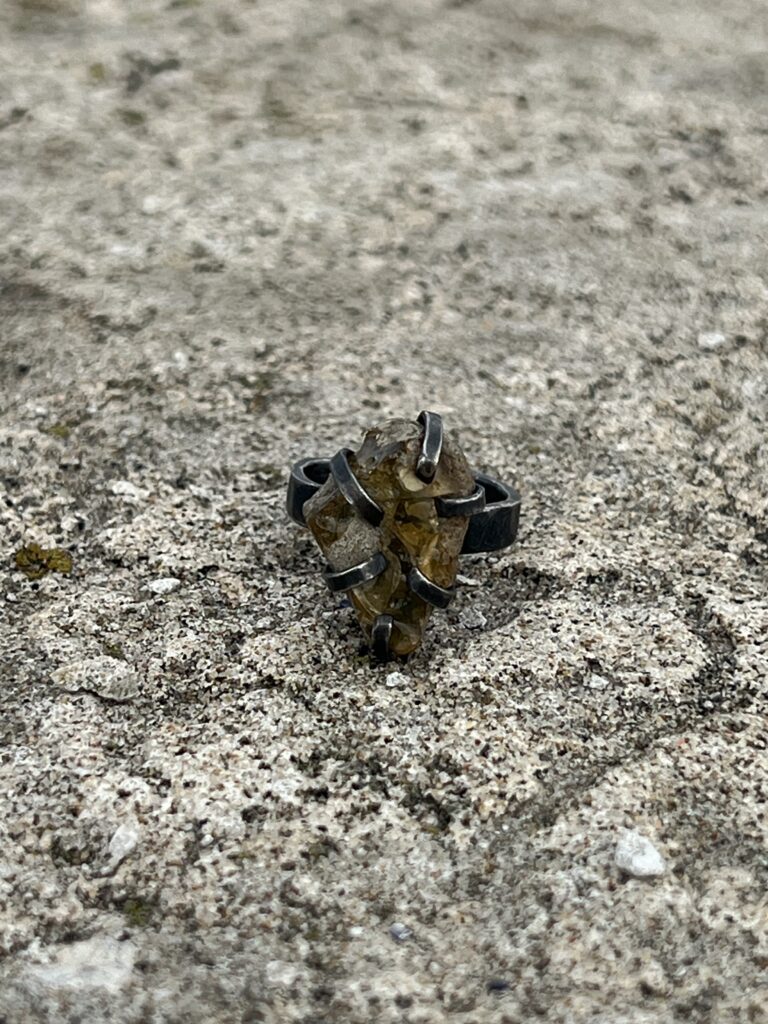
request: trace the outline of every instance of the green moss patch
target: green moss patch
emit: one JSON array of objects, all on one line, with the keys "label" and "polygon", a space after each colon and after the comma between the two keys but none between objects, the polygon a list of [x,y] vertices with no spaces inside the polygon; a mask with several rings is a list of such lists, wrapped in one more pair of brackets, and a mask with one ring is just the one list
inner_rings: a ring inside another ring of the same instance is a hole
[{"label": "green moss patch", "polygon": [[152,906],[150,902],[140,897],[129,897],[122,904],[121,909],[129,924],[134,927],[146,927],[150,921],[152,914]]},{"label": "green moss patch", "polygon": [[21,571],[31,580],[39,580],[50,572],[57,572],[68,575],[72,572],[73,564],[72,556],[66,550],[59,548],[44,549],[39,544],[33,543],[20,548],[14,555],[14,563],[16,568]]},{"label": "green moss patch", "polygon": [[73,424],[62,422],[58,422],[41,428],[42,432],[54,437],[64,440],[68,439],[71,434]]}]

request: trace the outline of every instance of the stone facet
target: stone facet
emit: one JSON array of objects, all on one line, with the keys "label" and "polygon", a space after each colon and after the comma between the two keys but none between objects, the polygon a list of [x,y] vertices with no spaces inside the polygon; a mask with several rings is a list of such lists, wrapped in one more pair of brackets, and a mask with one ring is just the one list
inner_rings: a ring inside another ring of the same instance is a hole
[{"label": "stone facet", "polygon": [[387,557],[387,569],[375,579],[349,592],[349,597],[368,636],[378,615],[387,614],[395,619],[389,647],[394,654],[406,655],[418,648],[432,607],[408,587],[407,576],[414,565],[432,582],[449,589],[454,583],[468,519],[463,516],[438,518],[434,498],[470,495],[475,487],[473,475],[459,444],[446,432],[435,476],[428,484],[415,474],[423,429],[416,423],[398,418],[367,432],[360,448],[347,459],[354,475],[385,514],[377,527],[365,521],[341,493],[332,476],[304,506],[305,520],[334,573],[363,562],[379,551]]}]

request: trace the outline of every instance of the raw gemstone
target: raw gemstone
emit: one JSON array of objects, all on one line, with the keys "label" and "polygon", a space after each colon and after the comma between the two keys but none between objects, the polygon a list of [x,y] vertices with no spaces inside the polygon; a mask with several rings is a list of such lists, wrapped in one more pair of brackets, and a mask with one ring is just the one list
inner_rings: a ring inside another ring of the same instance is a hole
[{"label": "raw gemstone", "polygon": [[309,527],[333,571],[339,571],[366,561],[377,552],[384,552],[389,567],[374,580],[348,593],[363,627],[368,634],[378,614],[389,614],[395,619],[389,648],[396,654],[406,655],[418,648],[432,607],[408,587],[407,575],[415,565],[434,583],[449,589],[454,583],[469,518],[461,516],[438,518],[433,498],[471,495],[475,485],[473,475],[461,448],[449,432],[445,433],[438,468],[431,483],[425,483],[414,472],[421,445],[422,429],[417,423],[398,418],[367,432],[359,451],[349,456],[349,466],[363,487],[384,512],[382,523],[375,527],[365,521],[343,497],[332,476],[304,506],[304,514]]}]

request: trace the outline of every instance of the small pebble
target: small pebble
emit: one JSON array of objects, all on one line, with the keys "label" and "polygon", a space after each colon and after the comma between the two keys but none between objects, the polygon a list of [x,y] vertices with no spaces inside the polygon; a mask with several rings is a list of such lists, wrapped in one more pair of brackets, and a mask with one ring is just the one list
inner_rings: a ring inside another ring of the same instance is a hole
[{"label": "small pebble", "polygon": [[476,587],[481,585],[481,581],[475,578],[464,575],[459,573],[456,578],[458,583],[464,586],[472,587]]},{"label": "small pebble", "polygon": [[17,868],[9,862],[0,861],[0,882],[4,881],[8,881],[14,878],[17,873]]},{"label": "small pebble", "polygon": [[388,673],[385,679],[386,686],[390,688],[402,688],[408,685],[410,681],[408,676],[399,671],[393,671]]},{"label": "small pebble", "polygon": [[652,878],[662,876],[667,868],[663,857],[649,839],[634,830],[625,830],[618,840],[615,852],[615,863],[623,871],[636,878]]},{"label": "small pebble", "polygon": [[723,334],[715,332],[703,332],[698,335],[698,344],[700,348],[707,350],[713,350],[719,348],[726,342],[726,338]]},{"label": "small pebble", "polygon": [[610,685],[610,681],[603,676],[597,673],[592,673],[589,677],[587,684],[590,689],[604,689]]},{"label": "small pebble", "polygon": [[467,607],[460,612],[459,619],[462,626],[467,629],[483,629],[487,624],[487,620],[483,613],[477,609],[472,607]]},{"label": "small pebble", "polygon": [[172,592],[180,587],[181,582],[178,578],[170,577],[158,579],[145,584],[144,589],[158,595],[164,595]]},{"label": "small pebble", "polygon": [[266,963],[265,970],[265,981],[268,988],[276,988],[289,989],[296,981],[300,975],[300,971],[296,965],[290,962],[278,960],[271,960]]},{"label": "small pebble", "polygon": [[62,517],[60,525],[63,532],[70,533],[78,529],[82,529],[85,523],[84,517],[72,514],[66,514]]},{"label": "small pebble", "polygon": [[129,481],[123,480],[116,480],[109,483],[109,488],[113,495],[123,497],[137,501],[147,497],[147,492]]},{"label": "small pebble", "polygon": [[135,823],[123,823],[117,829],[110,840],[108,851],[112,866],[116,867],[120,863],[136,849],[140,839],[140,831]]},{"label": "small pebble", "polygon": [[389,929],[390,936],[397,942],[404,942],[413,937],[413,932],[406,924],[399,922],[394,922]]}]

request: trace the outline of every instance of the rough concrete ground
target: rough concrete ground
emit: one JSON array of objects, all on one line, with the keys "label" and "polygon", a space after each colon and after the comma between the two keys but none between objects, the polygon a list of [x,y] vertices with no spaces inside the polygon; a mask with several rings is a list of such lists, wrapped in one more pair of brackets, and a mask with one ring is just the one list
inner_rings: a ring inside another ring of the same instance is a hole
[{"label": "rough concrete ground", "polygon": [[[3,1023],[418,1024],[723,1024],[764,1021],[768,1013],[766,645],[768,346],[768,23],[761,0],[453,0],[374,3],[297,0],[6,0],[0,7],[0,434],[2,573],[0,768],[0,1019]],[[459,600],[433,621],[423,650],[404,666],[370,667],[352,613],[324,592],[314,545],[283,516],[285,468],[298,456],[357,442],[366,425],[427,407],[442,411],[476,466],[517,481],[525,500],[520,542],[506,554],[467,559]],[[70,552],[74,568],[31,579],[13,564],[14,552],[33,543]]]}]

